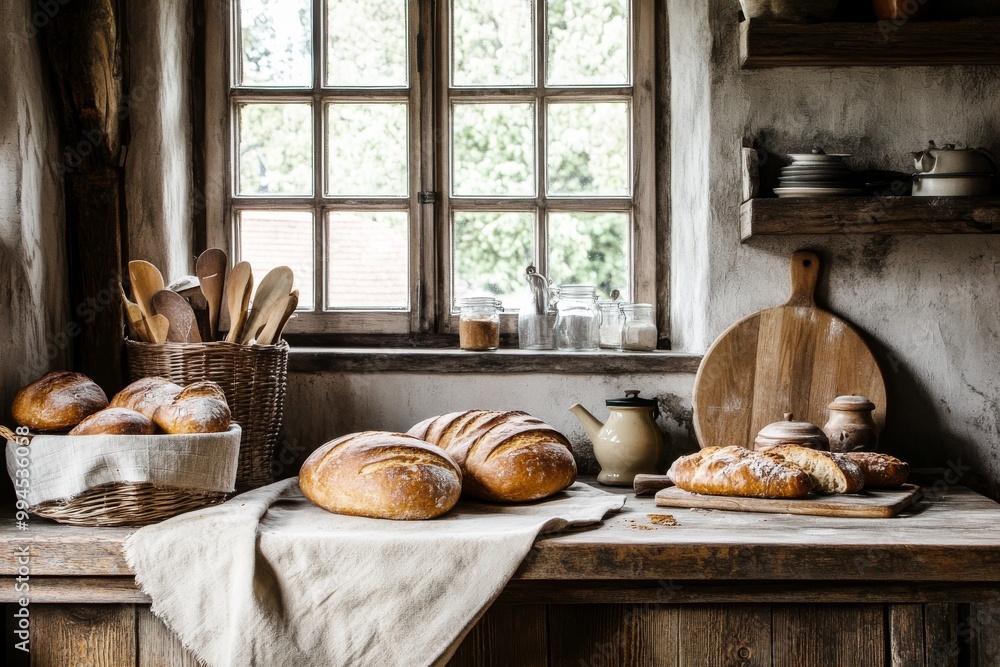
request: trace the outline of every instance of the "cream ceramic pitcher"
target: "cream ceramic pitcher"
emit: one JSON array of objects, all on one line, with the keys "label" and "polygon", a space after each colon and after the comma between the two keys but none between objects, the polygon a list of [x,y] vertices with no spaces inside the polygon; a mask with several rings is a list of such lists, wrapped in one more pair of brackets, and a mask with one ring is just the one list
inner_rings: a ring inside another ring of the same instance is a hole
[{"label": "cream ceramic pitcher", "polygon": [[606,423],[602,423],[578,403],[569,409],[580,421],[593,444],[595,456],[602,467],[597,481],[604,485],[621,486],[631,486],[636,474],[656,474],[663,452],[663,436],[655,420],[659,413],[656,399],[640,399],[638,390],[627,390],[625,398],[607,399],[606,404],[611,410]]}]

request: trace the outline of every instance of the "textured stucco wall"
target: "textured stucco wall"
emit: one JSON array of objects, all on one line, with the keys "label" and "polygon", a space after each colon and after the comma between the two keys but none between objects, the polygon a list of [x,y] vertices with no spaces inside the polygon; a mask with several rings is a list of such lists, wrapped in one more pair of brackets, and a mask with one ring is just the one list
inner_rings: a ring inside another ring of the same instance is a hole
[{"label": "textured stucco wall", "polygon": [[691,427],[690,399],[694,376],[641,374],[613,376],[526,374],[437,374],[425,375],[398,373],[360,374],[295,374],[290,376],[285,408],[285,436],[276,458],[279,476],[294,475],[305,456],[318,446],[339,435],[362,430],[405,431],[418,422],[433,415],[474,408],[527,411],[565,433],[573,444],[582,468],[594,469],[592,447],[582,427],[567,408],[579,402],[603,422],[608,414],[604,399],[623,396],[626,389],[640,389],[645,397],[658,397],[661,414],[659,422],[668,440],[667,453],[671,459],[684,452],[695,449]]},{"label": "textured stucco wall", "polygon": [[[836,152],[853,153],[856,168],[909,169],[909,155],[932,139],[986,146],[1000,153],[1000,68],[806,68],[742,71],[738,67],[738,0],[670,0],[673,72],[674,181],[672,185],[674,250],[673,339],[679,350],[701,352],[730,324],[757,310],[783,302],[787,296],[787,257],[802,246],[818,250],[826,262],[827,276],[820,285],[820,301],[864,330],[874,341],[890,387],[890,422],[886,435],[886,446],[919,464],[962,460],[977,477],[1000,484],[1000,309],[996,308],[1000,279],[1000,238],[972,236],[814,237],[757,239],[741,246],[737,219],[740,199],[740,150],[743,138],[755,139],[769,151],[781,154],[809,148],[817,142]],[[711,41],[710,74],[688,64],[693,52],[684,44],[702,45]],[[710,178],[707,202],[691,200],[707,161]],[[709,123],[709,140],[679,131]],[[696,174],[683,176],[690,163]]]},{"label": "textured stucco wall", "polygon": [[131,133],[126,175],[126,196],[129,232],[129,258],[154,262],[168,280],[193,272],[193,208],[195,200],[192,181],[191,114],[189,87],[191,46],[190,3],[152,0],[129,5],[128,30],[131,47],[131,86],[128,98],[128,110]]},{"label": "textured stucco wall", "polygon": [[28,1],[6,5],[0,16],[0,116],[0,342],[0,421],[9,424],[9,405],[17,389],[49,369],[66,367],[67,359],[67,318],[68,308],[64,209],[58,131],[51,107],[46,105],[41,49],[28,9]]}]

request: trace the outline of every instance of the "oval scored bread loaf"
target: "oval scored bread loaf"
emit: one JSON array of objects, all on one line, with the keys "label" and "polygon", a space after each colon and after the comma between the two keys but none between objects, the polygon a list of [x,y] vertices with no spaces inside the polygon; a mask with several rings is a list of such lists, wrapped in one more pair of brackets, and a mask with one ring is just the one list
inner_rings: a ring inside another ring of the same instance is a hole
[{"label": "oval scored bread loaf", "polygon": [[183,391],[182,387],[162,377],[146,377],[132,383],[117,393],[110,402],[109,407],[116,408],[127,408],[138,412],[152,420],[156,411],[159,407],[172,404]]},{"label": "oval scored bread loaf", "polygon": [[407,434],[439,446],[455,458],[461,467],[465,478],[463,490],[469,496],[498,502],[524,502],[542,499],[565,489],[575,481],[577,470],[570,443],[562,434],[544,422],[520,411],[505,412],[481,410],[471,410],[433,417],[413,426]]},{"label": "oval scored bread loaf", "polygon": [[797,445],[779,445],[766,449],[767,453],[779,456],[799,466],[812,476],[816,484],[815,488],[817,492],[828,494],[856,493],[862,490],[864,483],[864,473],[856,464],[840,455],[835,453],[823,452]]},{"label": "oval scored bread loaf", "polygon": [[459,464],[441,448],[404,434],[369,431],[343,436],[327,443],[312,453],[302,466],[299,476],[299,486],[305,496],[316,505],[333,513],[398,520],[417,520],[434,518],[448,512],[460,498],[462,487],[462,474]]},{"label": "oval scored bread loaf", "polygon": [[12,416],[19,425],[38,431],[64,431],[73,428],[88,416],[108,406],[108,399],[103,390],[89,378],[83,374],[65,371],[53,371],[46,374],[34,382],[24,387],[16,394],[12,406]]},{"label": "oval scored bread loaf", "polygon": [[907,481],[909,472],[909,464],[891,455],[872,452],[850,452],[843,455],[858,465],[865,474],[865,488],[896,488],[902,485]]},{"label": "oval scored bread loaf", "polygon": [[729,446],[724,448],[710,447],[676,460],[670,468],[668,475],[675,485],[685,491],[707,495],[737,496],[782,499],[804,498],[811,491],[815,483],[808,473],[800,467],[768,451],[760,452],[736,446]]},{"label": "oval scored bread loaf", "polygon": [[154,414],[153,420],[163,431],[169,434],[214,433],[226,431],[230,426],[232,415],[223,391],[219,385],[210,381],[200,381],[187,386],[177,397],[173,403],[159,407]]},{"label": "oval scored bread loaf", "polygon": [[116,407],[109,407],[87,417],[69,432],[70,436],[103,434],[114,435],[152,435],[155,431],[155,425],[150,419],[141,413],[132,409]]}]

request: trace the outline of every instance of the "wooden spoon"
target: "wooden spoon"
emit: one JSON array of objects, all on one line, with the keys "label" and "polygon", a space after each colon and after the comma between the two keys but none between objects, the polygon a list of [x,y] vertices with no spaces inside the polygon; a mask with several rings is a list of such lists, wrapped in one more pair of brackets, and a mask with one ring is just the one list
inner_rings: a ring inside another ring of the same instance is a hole
[{"label": "wooden spoon", "polygon": [[208,303],[210,335],[213,341],[218,339],[218,327],[228,264],[228,258],[225,252],[219,248],[210,248],[202,253],[198,258],[196,264],[196,273],[199,279],[202,291]]},{"label": "wooden spoon", "polygon": [[274,301],[269,309],[267,321],[257,338],[256,344],[263,345],[271,345],[279,342],[281,334],[288,320],[297,307],[299,298],[299,292],[295,290],[283,300],[279,299]]},{"label": "wooden spoon", "polygon": [[292,270],[286,266],[280,266],[270,271],[263,279],[259,285],[253,299],[253,306],[248,317],[246,325],[241,335],[241,342],[246,344],[252,339],[256,339],[267,322],[268,310],[275,300],[286,300],[292,289],[294,278]]},{"label": "wooden spoon", "polygon": [[250,263],[244,261],[237,264],[230,273],[226,286],[227,305],[230,324],[230,328],[225,338],[226,342],[239,342],[247,317],[247,313],[253,286],[253,277]]},{"label": "wooden spoon", "polygon": [[134,298],[143,315],[148,321],[154,313],[152,306],[152,299],[153,295],[164,288],[164,282],[161,273],[155,266],[148,262],[140,260],[129,261],[129,272],[131,279]]},{"label": "wooden spoon", "polygon": [[152,342],[148,328],[138,305],[130,300],[128,298],[121,283],[118,284],[122,301],[125,307],[131,336],[138,340],[145,342]]},{"label": "wooden spoon", "polygon": [[194,311],[184,298],[171,290],[162,290],[153,295],[153,305],[157,316],[164,316],[168,321],[168,328],[166,340],[170,342],[187,343],[196,343],[202,340],[198,330],[197,322]]}]

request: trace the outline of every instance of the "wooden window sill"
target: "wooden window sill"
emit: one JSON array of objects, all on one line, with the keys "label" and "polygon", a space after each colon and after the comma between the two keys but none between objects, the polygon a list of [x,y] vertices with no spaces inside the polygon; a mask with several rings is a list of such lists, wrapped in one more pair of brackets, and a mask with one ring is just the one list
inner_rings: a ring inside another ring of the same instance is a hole
[{"label": "wooden window sill", "polygon": [[301,347],[290,350],[289,371],[304,373],[339,372],[491,373],[625,374],[630,373],[696,373],[701,360],[701,355],[665,351],[620,353],[611,351],[573,353],[554,351],[528,351],[516,349],[505,349],[489,352],[469,352],[456,349],[362,348]]}]

